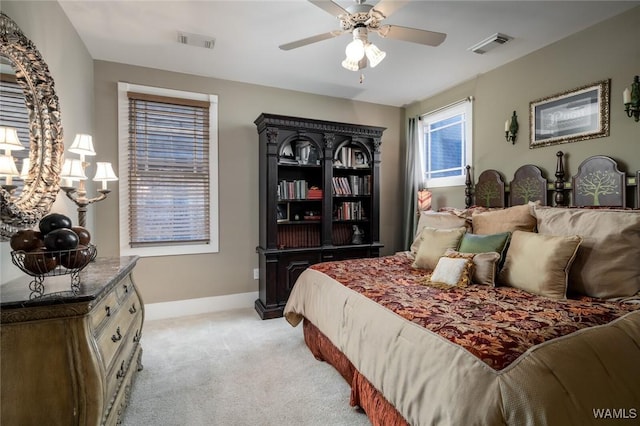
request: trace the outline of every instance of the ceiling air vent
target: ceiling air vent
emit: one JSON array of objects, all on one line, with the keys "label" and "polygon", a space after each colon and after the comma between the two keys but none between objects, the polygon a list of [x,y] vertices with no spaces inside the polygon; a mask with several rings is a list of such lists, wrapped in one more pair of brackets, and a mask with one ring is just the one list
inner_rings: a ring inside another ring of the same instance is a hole
[{"label": "ceiling air vent", "polygon": [[179,31],[177,39],[179,43],[193,46],[206,48],[209,49],[213,49],[215,44],[215,40],[213,37],[202,35],[184,32]]},{"label": "ceiling air vent", "polygon": [[493,35],[473,46],[467,49],[475,53],[483,54],[507,42],[513,38],[509,36],[501,33],[497,33]]}]

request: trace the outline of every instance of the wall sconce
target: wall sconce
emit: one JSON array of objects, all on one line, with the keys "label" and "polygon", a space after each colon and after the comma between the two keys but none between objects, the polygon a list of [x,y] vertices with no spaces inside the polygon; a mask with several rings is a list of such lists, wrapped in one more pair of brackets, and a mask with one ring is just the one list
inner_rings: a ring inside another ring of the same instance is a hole
[{"label": "wall sconce", "polygon": [[[97,190],[101,195],[88,199],[84,181],[88,179],[85,173],[86,168],[91,164],[85,161],[85,156],[95,156],[96,153],[93,147],[91,135],[83,134],[77,134],[72,145],[67,151],[80,155],[80,159],[65,159],[60,177],[64,180],[61,188],[66,194],[78,207],[78,222],[79,226],[86,227],[86,213],[88,205],[105,199],[111,191],[106,186],[108,181],[117,181],[118,179],[113,170],[111,163],[99,162],[96,163],[96,173],[92,181],[102,182],[102,188]],[[73,182],[78,182],[78,188],[73,187]]]},{"label": "wall sconce", "polygon": [[25,148],[19,140],[16,129],[11,127],[0,126],[0,150],[4,150],[4,154],[0,155],[0,178],[5,178],[6,183],[2,184],[2,188],[6,190],[11,194],[16,188],[13,184],[13,177],[21,177],[16,167],[15,161],[10,151],[24,150]]},{"label": "wall sconce", "polygon": [[631,86],[631,91],[629,88],[625,88],[623,95],[623,102],[625,106],[625,112],[629,118],[633,117],[636,122],[640,121],[640,81],[639,76],[636,75],[633,82]]},{"label": "wall sconce", "polygon": [[519,127],[517,120],[516,110],[514,111],[512,117],[506,120],[505,125],[505,137],[508,142],[514,144],[516,139]]}]

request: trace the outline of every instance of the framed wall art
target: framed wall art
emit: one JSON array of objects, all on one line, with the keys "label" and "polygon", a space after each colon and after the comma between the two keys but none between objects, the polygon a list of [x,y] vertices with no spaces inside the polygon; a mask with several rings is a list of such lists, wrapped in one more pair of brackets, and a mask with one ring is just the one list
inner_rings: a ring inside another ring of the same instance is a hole
[{"label": "framed wall art", "polygon": [[530,107],[530,148],[534,148],[609,136],[610,80],[603,80],[595,83],[531,102]]}]

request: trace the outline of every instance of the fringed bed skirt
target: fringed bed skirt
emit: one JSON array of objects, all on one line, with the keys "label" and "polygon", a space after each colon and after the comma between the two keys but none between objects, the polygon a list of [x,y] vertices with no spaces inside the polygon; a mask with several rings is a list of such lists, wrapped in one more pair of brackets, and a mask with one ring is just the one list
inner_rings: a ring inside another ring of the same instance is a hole
[{"label": "fringed bed skirt", "polygon": [[401,415],[363,375],[358,372],[344,354],[335,347],[331,342],[318,328],[305,318],[303,325],[305,343],[316,359],[327,362],[338,371],[351,387],[350,405],[359,407],[363,409],[374,426],[387,426],[392,425],[403,426],[408,424]]}]

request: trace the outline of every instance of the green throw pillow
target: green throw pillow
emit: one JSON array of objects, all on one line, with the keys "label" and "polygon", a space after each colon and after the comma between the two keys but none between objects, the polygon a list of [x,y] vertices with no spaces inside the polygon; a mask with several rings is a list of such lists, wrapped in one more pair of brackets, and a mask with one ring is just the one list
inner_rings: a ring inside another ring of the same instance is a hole
[{"label": "green throw pillow", "polygon": [[468,253],[474,253],[497,252],[503,257],[503,252],[511,235],[510,231],[501,233],[486,235],[481,235],[468,233],[464,234],[458,250],[459,252]]}]

